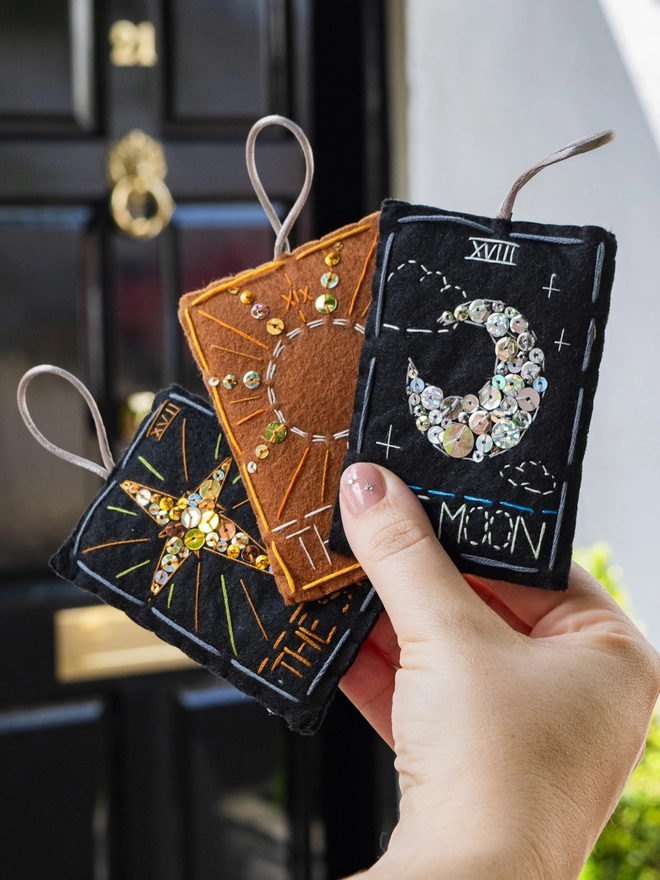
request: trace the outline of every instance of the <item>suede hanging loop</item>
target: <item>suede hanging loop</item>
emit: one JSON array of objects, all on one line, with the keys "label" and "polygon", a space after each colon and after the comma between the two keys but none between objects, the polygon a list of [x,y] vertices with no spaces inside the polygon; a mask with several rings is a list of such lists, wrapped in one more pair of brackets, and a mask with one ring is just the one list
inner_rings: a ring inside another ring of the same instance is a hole
[{"label": "suede hanging loop", "polygon": [[[17,391],[17,400],[20,413],[27,428],[42,446],[55,455],[66,461],[89,470],[106,480],[115,466],[114,460],[109,447],[106,431],[98,407],[91,394],[84,384],[72,374],[65,370],[55,366],[44,364],[28,370],[21,379]],[[101,454],[105,467],[82,457],[62,449],[49,441],[37,427],[29,412],[26,399],[27,386],[36,375],[50,374],[62,377],[69,382],[78,390],[85,400],[91,412],[95,425]]]},{"label": "suede hanging loop", "polygon": [[[246,162],[249,175],[256,194],[276,234],[274,250],[274,259],[278,258],[283,252],[287,254],[291,252],[288,236],[308,197],[312,183],[314,171],[314,160],[311,146],[304,132],[296,123],[281,115],[269,115],[258,120],[250,130],[246,143]],[[300,194],[283,223],[281,223],[261,182],[256,168],[255,151],[256,138],[260,131],[271,125],[280,125],[292,132],[300,144],[305,159],[306,167],[305,179]]]},{"label": "suede hanging loop", "polygon": [[573,142],[554,152],[523,173],[515,182],[502,204],[497,214],[497,219],[511,220],[515,200],[522,187],[527,183],[540,171],[544,168],[580,154],[596,149],[613,141],[617,136],[617,130],[608,129],[587,136]]}]

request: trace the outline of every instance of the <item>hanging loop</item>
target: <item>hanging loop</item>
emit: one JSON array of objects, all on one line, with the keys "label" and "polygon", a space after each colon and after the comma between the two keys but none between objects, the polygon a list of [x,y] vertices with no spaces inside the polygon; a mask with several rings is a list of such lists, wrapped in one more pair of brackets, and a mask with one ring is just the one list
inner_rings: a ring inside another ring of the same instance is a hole
[{"label": "hanging loop", "polygon": [[[274,253],[274,260],[282,254],[291,252],[288,236],[308,197],[312,183],[314,171],[314,161],[312,148],[304,132],[296,123],[281,115],[269,115],[258,120],[250,130],[246,143],[246,162],[249,175],[256,194],[276,234]],[[280,125],[292,132],[299,142],[305,159],[306,169],[305,178],[301,192],[283,223],[281,223],[261,182],[256,168],[255,151],[256,138],[260,131],[271,125]]]},{"label": "hanging loop", "polygon": [[582,138],[567,145],[543,159],[525,172],[516,180],[497,213],[497,219],[511,220],[515,198],[524,185],[530,181],[536,174],[544,168],[580,154],[596,149],[613,141],[617,136],[617,131],[611,129],[598,132]]},{"label": "hanging loop", "polygon": [[[89,470],[106,480],[114,467],[115,463],[109,447],[106,431],[97,404],[89,391],[83,383],[68,371],[55,366],[44,364],[28,370],[21,379],[17,391],[17,397],[18,407],[24,422],[28,429],[41,445],[53,454],[66,461]],[[50,374],[62,377],[72,384],[84,398],[91,412],[95,425],[101,454],[105,468],[94,462],[60,448],[49,441],[37,427],[29,412],[26,399],[26,391],[31,380],[36,376],[42,374]]]}]

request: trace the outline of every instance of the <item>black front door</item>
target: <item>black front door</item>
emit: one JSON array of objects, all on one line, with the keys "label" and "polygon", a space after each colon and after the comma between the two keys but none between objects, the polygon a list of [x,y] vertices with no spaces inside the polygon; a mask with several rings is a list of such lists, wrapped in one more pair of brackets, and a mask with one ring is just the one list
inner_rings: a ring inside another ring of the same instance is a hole
[{"label": "black front door", "polygon": [[[14,390],[23,371],[38,363],[54,363],[82,377],[100,404],[117,454],[129,438],[153,391],[175,380],[203,393],[177,324],[175,307],[180,293],[270,258],[274,237],[249,184],[244,162],[244,138],[255,119],[272,111],[293,117],[310,133],[318,163],[313,198],[295,230],[298,242],[373,211],[386,190],[382,7],[375,0],[7,0],[0,7],[0,493],[4,508],[0,568],[0,872],[9,880],[52,876],[72,880],[333,878],[368,865],[378,854],[395,817],[394,783],[390,757],[346,701],[338,697],[319,736],[304,739],[217,679],[149,646],[113,640],[123,623],[73,586],[49,576],[47,561],[100,486],[96,478],[49,455],[30,439],[17,413]],[[51,441],[87,457],[95,457],[95,440],[84,404],[73,389],[57,379],[42,378],[31,385],[28,399],[35,420]],[[274,129],[260,136],[257,163],[268,192],[283,212],[295,200],[304,174],[298,145],[283,132]],[[110,190],[121,181],[121,155],[145,135],[159,142],[146,176],[157,170],[146,202],[126,185],[111,205]],[[66,665],[82,643],[102,645],[71,673]],[[165,185],[176,205],[170,221],[150,239],[143,236],[168,212]],[[120,153],[112,146],[139,131]]]}]

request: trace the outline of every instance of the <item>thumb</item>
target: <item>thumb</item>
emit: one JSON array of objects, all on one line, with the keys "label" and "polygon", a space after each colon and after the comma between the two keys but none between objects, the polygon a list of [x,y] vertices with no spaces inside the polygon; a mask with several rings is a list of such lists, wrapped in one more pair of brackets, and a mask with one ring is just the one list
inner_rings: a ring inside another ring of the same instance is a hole
[{"label": "thumb", "polygon": [[343,472],[340,489],[340,500],[343,526],[352,550],[376,589],[387,611],[400,642],[445,637],[451,632],[460,638],[467,626],[483,633],[500,633],[509,629],[473,592],[440,544],[419,501],[403,482],[388,470],[370,463],[357,463]]}]

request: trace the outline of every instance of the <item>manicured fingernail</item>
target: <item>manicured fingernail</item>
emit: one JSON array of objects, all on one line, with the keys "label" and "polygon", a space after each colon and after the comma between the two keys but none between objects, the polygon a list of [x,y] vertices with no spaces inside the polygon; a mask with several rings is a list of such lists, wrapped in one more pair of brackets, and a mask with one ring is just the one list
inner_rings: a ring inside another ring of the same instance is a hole
[{"label": "manicured fingernail", "polygon": [[370,463],[358,463],[348,468],[343,474],[341,480],[341,493],[345,508],[353,515],[358,515],[368,510],[380,501],[386,495],[386,484],[379,470]]}]

